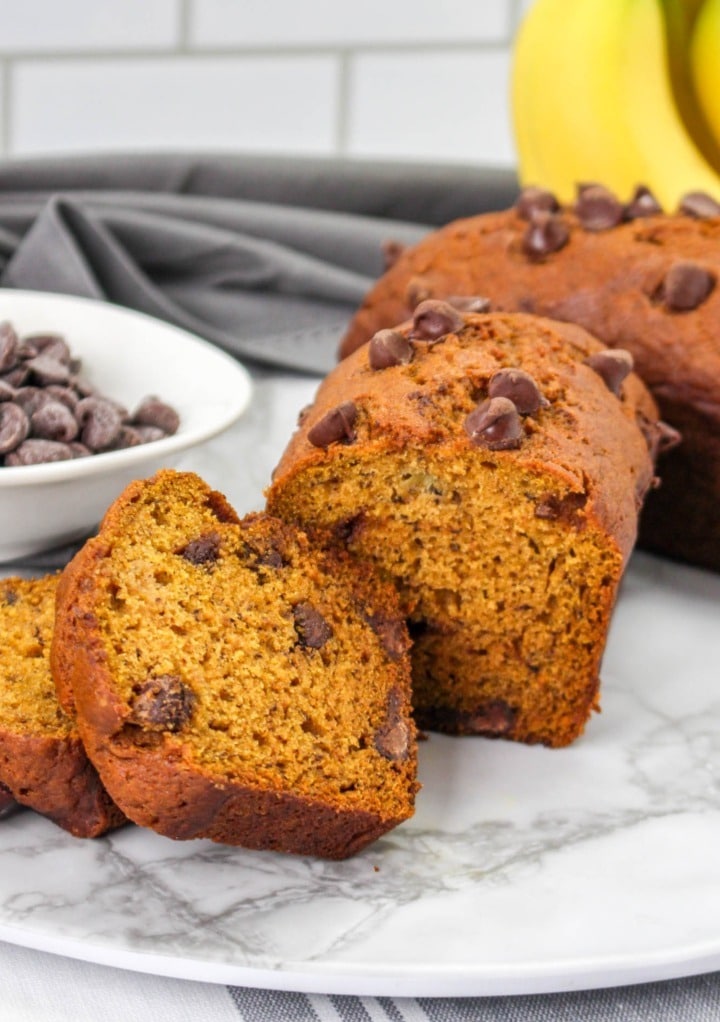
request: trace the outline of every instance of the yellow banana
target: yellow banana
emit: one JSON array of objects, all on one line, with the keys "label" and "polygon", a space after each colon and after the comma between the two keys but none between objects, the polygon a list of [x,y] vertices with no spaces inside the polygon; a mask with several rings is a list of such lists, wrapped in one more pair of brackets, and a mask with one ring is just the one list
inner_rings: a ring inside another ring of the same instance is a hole
[{"label": "yellow banana", "polygon": [[690,64],[696,96],[707,121],[716,138],[720,140],[720,0],[705,0],[696,18],[690,44]]},{"label": "yellow banana", "polygon": [[535,0],[518,33],[513,61],[512,102],[521,182],[543,185],[555,191],[564,202],[572,200],[577,182],[599,181],[626,198],[639,183],[648,185],[665,208],[674,209],[683,193],[696,190],[706,191],[720,200],[720,179],[694,143],[679,114],[673,94],[666,37],[666,22],[661,0],[548,0]]}]

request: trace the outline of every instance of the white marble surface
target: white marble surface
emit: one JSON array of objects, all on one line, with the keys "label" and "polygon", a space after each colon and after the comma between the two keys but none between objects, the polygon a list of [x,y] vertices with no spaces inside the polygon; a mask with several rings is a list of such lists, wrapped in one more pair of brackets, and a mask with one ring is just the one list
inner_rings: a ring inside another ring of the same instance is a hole
[{"label": "white marble surface", "polygon": [[[456,739],[433,735],[420,747],[422,788],[414,818],[349,862],[329,863],[192,842],[176,843],[131,826],[97,841],[79,841],[27,811],[0,824],[0,939],[137,970],[219,982],[328,992],[419,995],[510,993],[604,986],[720,969],[720,577],[637,554],[624,582],[604,663],[603,708],[574,747],[554,751],[471,738]],[[260,506],[269,474],[302,406],[313,396],[314,379],[259,379],[251,411],[228,434],[188,457],[184,463],[220,487],[242,512]]]}]

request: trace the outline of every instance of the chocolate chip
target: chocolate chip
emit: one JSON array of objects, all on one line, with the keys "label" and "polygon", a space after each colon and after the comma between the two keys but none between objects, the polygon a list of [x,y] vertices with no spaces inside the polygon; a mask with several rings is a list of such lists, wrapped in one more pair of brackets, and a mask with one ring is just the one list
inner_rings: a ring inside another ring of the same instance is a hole
[{"label": "chocolate chip", "polygon": [[319,611],[308,601],[302,601],[295,605],[292,610],[294,619],[295,629],[302,646],[314,649],[322,648],[333,635],[333,631]]},{"label": "chocolate chip", "polygon": [[131,720],[151,730],[162,730],[175,732],[183,728],[191,718],[196,701],[196,696],[192,689],[176,675],[165,674],[152,677],[136,688],[136,694],[131,707]]},{"label": "chocolate chip", "polygon": [[553,213],[559,209],[559,203],[555,194],[548,190],[537,186],[528,186],[522,190],[515,204],[515,209],[519,216],[528,220],[532,219],[535,214],[542,212]]},{"label": "chocolate chip", "polygon": [[407,283],[405,293],[405,299],[407,307],[413,311],[419,303],[432,298],[432,290],[426,280],[420,277],[413,277]]},{"label": "chocolate chip", "polygon": [[42,354],[48,356],[68,366],[71,361],[71,353],[68,345],[63,335],[52,333],[27,335],[23,339],[23,343],[28,351],[33,351],[37,354]]},{"label": "chocolate chip", "polygon": [[280,569],[284,567],[286,562],[280,549],[272,545],[272,542],[268,542],[261,545],[252,545],[247,542],[243,542],[241,555],[251,570],[256,571],[261,568],[269,567],[275,569]]},{"label": "chocolate chip", "polygon": [[46,389],[29,385],[20,387],[16,391],[14,400],[30,418],[36,411],[51,399]]},{"label": "chocolate chip", "polygon": [[413,349],[411,343],[401,332],[391,329],[384,329],[375,333],[369,342],[368,359],[370,367],[374,370],[380,370],[394,366],[408,364],[413,358]]},{"label": "chocolate chip", "polygon": [[655,424],[655,435],[654,440],[651,446],[654,454],[663,454],[679,445],[682,441],[682,436],[680,432],[662,420],[658,420]]},{"label": "chocolate chip", "polygon": [[567,226],[558,215],[546,212],[538,212],[532,216],[531,221],[524,234],[522,242],[523,251],[529,258],[541,260],[563,248],[569,242],[570,234]]},{"label": "chocolate chip", "polygon": [[30,428],[30,423],[27,415],[19,405],[7,402],[3,402],[0,406],[0,454],[6,454],[16,449],[28,435]]},{"label": "chocolate chip", "polygon": [[35,465],[43,463],[70,460],[76,456],[72,445],[57,441],[30,438],[25,440],[17,447],[5,456],[5,465],[11,467],[25,465]]},{"label": "chocolate chip", "polygon": [[307,437],[310,443],[317,447],[326,448],[335,442],[352,443],[356,437],[354,426],[357,416],[357,407],[353,402],[349,401],[341,404],[324,415],[309,431]]},{"label": "chocolate chip", "polygon": [[447,302],[438,300],[429,299],[420,303],[414,311],[412,337],[417,339],[429,341],[436,341],[450,333],[455,333],[462,329],[464,322],[463,316],[451,305]]},{"label": "chocolate chip", "polygon": [[486,313],[490,311],[491,307],[491,303],[489,299],[483,296],[450,296],[445,300],[461,313]]},{"label": "chocolate chip", "polygon": [[465,421],[465,430],[473,444],[493,450],[517,449],[520,445],[523,435],[522,424],[516,407],[510,399],[503,397],[494,397],[480,403],[476,409],[468,415]]},{"label": "chocolate chip", "polygon": [[138,424],[131,427],[133,432],[141,444],[157,441],[167,436],[163,430],[156,426]]},{"label": "chocolate chip", "polygon": [[534,514],[537,518],[553,521],[558,520],[564,521],[569,524],[577,526],[579,522],[578,512],[584,508],[588,498],[586,492],[576,493],[570,492],[561,497],[554,494],[547,494],[540,498],[535,505]]},{"label": "chocolate chip", "polygon": [[51,355],[42,353],[29,360],[26,364],[36,382],[42,386],[50,384],[62,384],[67,383],[70,377],[70,371],[67,365]]},{"label": "chocolate chip", "polygon": [[644,185],[637,186],[633,195],[625,210],[625,214],[628,219],[634,219],[657,215],[662,213],[662,207],[650,190]]},{"label": "chocolate chip", "polygon": [[394,687],[388,692],[386,711],[386,722],[378,728],[374,736],[374,746],[379,754],[390,761],[402,761],[408,757],[410,750],[410,744],[411,732],[407,722],[402,717],[402,697],[400,691]]},{"label": "chocolate chip", "polygon": [[19,597],[16,589],[6,585],[0,590],[0,594],[6,606],[12,606],[18,603]]},{"label": "chocolate chip", "polygon": [[401,619],[390,617],[379,613],[366,616],[368,623],[377,636],[383,649],[389,658],[394,661],[401,659],[407,651],[409,646],[404,623]]},{"label": "chocolate chip", "polygon": [[720,204],[714,198],[703,192],[698,191],[688,193],[682,197],[679,206],[679,211],[687,215],[699,218],[705,218],[714,217],[720,215]]},{"label": "chocolate chip", "polygon": [[406,250],[406,246],[397,240],[387,239],[381,243],[381,250],[383,258],[384,269],[386,271],[392,268]]},{"label": "chocolate chip", "polygon": [[144,399],[133,414],[131,421],[133,425],[153,426],[159,429],[166,435],[172,435],[176,433],[180,423],[179,416],[175,409],[153,395]]},{"label": "chocolate chip", "polygon": [[71,410],[63,403],[52,400],[48,400],[32,414],[30,420],[33,436],[68,443],[77,437],[79,427]]},{"label": "chocolate chip", "polygon": [[602,231],[610,229],[616,226],[623,220],[625,213],[624,206],[610,190],[601,185],[593,184],[582,188],[575,205],[575,212],[583,228],[590,231]]},{"label": "chocolate chip", "polygon": [[5,372],[10,369],[16,364],[18,353],[19,341],[17,333],[8,321],[0,323],[0,372]]},{"label": "chocolate chip", "polygon": [[633,368],[633,357],[629,351],[619,349],[608,349],[595,353],[584,360],[585,364],[601,377],[608,388],[614,395],[620,396],[621,385]]},{"label": "chocolate chip", "polygon": [[80,440],[89,448],[95,452],[109,448],[117,438],[122,425],[122,416],[117,407],[111,402],[104,399],[92,397],[86,397],[79,401],[75,411],[76,417],[81,430]]},{"label": "chocolate chip", "polygon": [[204,565],[218,561],[221,539],[219,533],[213,532],[199,537],[189,542],[176,552],[182,557],[194,565]]},{"label": "chocolate chip", "polygon": [[13,401],[16,394],[16,389],[4,380],[0,379],[0,402]]},{"label": "chocolate chip", "polygon": [[521,369],[504,368],[494,373],[488,382],[488,394],[489,398],[502,397],[507,398],[512,401],[519,413],[523,415],[534,415],[540,407],[546,407],[549,403],[542,394],[537,384],[530,374]]},{"label": "chocolate chip", "polygon": [[705,301],[715,286],[715,277],[703,267],[690,261],[675,262],[666,273],[662,286],[662,294],[666,307],[673,312],[681,312],[692,311]]}]

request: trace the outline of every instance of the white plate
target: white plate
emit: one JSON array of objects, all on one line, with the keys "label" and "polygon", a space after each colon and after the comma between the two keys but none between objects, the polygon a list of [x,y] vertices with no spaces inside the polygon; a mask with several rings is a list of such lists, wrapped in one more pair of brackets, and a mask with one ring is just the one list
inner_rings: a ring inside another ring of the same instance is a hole
[{"label": "white plate", "polygon": [[626,577],[605,660],[602,712],[572,748],[553,751],[479,739],[432,736],[421,748],[421,790],[415,817],[350,862],[329,863],[217,846],[207,842],[176,843],[131,826],[97,841],[78,841],[30,812],[0,822],[0,939],[137,971],[241,985],[331,993],[428,996],[529,993],[607,986],[680,976],[720,968],[720,670],[720,577],[637,555]]},{"label": "white plate", "polygon": [[100,392],[133,410],[145,396],[156,395],[173,406],[181,417],[177,434],[148,444],[73,460],[20,467],[0,467],[0,562],[5,562],[72,541],[90,532],[107,507],[130,480],[149,475],[161,467],[175,466],[181,454],[226,430],[246,410],[252,390],[248,373],[235,359],[194,335],[151,317],[107,303],[61,295],[0,289],[0,321],[9,320],[21,335],[45,331],[64,334],[73,355],[82,359],[83,374]]}]

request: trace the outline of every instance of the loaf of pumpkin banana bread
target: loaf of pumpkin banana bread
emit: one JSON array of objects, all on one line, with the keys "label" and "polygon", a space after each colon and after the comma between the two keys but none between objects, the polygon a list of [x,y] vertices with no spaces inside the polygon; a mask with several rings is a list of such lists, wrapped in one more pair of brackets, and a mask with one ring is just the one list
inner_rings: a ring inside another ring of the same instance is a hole
[{"label": "loaf of pumpkin banana bread", "polygon": [[520,314],[462,313],[447,303],[429,300],[419,304],[412,321],[396,329],[384,329],[337,366],[323,382],[280,461],[267,495],[269,512],[304,528],[324,530],[327,542],[344,546],[359,559],[369,561],[397,587],[413,640],[413,695],[418,726],[456,733],[478,733],[562,747],[577,737],[597,704],[600,663],[618,587],[636,537],[638,514],[654,476],[654,458],[670,435],[658,421],[655,404],[632,367],[627,351],[609,350],[578,327]]}]

